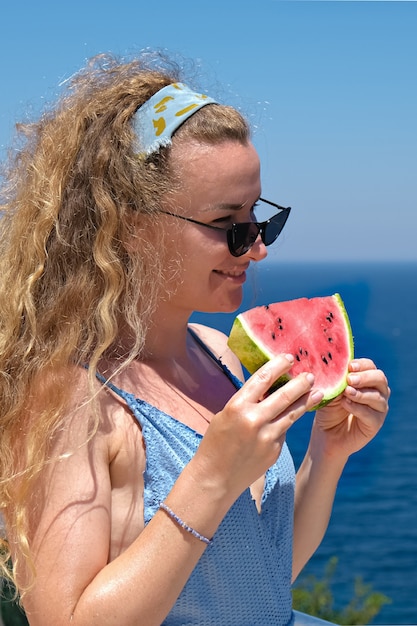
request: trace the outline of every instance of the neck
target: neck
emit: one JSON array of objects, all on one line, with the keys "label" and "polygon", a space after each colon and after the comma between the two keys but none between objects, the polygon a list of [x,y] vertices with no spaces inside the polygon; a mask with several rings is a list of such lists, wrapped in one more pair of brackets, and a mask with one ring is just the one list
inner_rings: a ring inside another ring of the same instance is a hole
[{"label": "neck", "polygon": [[175,311],[170,311],[166,313],[160,310],[153,317],[152,324],[148,331],[143,358],[146,361],[171,360],[180,361],[187,358],[187,338],[188,315],[180,314],[175,315]]}]

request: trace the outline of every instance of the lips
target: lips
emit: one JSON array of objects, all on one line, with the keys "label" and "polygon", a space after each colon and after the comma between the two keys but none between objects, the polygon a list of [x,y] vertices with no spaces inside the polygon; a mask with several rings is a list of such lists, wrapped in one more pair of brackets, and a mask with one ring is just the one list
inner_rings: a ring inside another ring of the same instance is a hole
[{"label": "lips", "polygon": [[226,276],[237,277],[239,277],[245,274],[245,271],[239,270],[241,271],[225,271],[215,270],[215,272]]},{"label": "lips", "polygon": [[228,269],[224,269],[220,270],[221,269],[214,270],[214,272],[225,276],[229,276],[233,278],[236,278],[244,276],[249,267],[250,263],[247,263],[243,266]]},{"label": "lips", "polygon": [[243,269],[238,269],[218,270],[214,270],[214,273],[226,279],[228,279],[236,283],[243,284],[246,279],[246,269],[247,268]]}]

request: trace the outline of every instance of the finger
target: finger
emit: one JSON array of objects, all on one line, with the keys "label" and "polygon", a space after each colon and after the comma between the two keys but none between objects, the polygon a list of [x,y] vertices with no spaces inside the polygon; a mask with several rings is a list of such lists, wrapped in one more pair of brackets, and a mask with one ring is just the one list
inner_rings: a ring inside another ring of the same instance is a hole
[{"label": "finger", "polygon": [[357,389],[370,388],[376,389],[385,396],[389,397],[389,390],[387,378],[382,370],[372,369],[368,369],[363,371],[357,372],[349,373],[347,379],[348,385]]},{"label": "finger", "polygon": [[380,412],[372,409],[368,406],[359,404],[352,401],[345,397],[341,401],[342,406],[350,413],[351,424],[355,423],[358,429],[369,439],[373,438],[375,435],[381,428],[384,423],[387,413],[387,411]]},{"label": "finger", "polygon": [[262,412],[262,417],[265,422],[271,422],[277,419],[287,421],[286,429],[307,411],[311,410],[315,406],[322,400],[323,396],[322,392],[313,389],[314,381],[313,374],[306,372],[301,374],[290,380],[283,385],[270,392],[271,388],[278,379],[290,369],[294,362],[293,356],[282,354],[273,359],[257,370],[235,396],[235,400],[255,403]]},{"label": "finger", "polygon": [[281,420],[286,419],[292,423],[307,411],[318,404],[323,399],[323,395],[322,391],[314,389],[314,376],[310,373],[302,373],[269,395],[266,399],[262,401],[262,408],[267,409],[272,421],[278,418]]},{"label": "finger", "polygon": [[355,372],[369,370],[376,369],[376,365],[375,364],[371,359],[367,358],[359,358],[361,359],[356,359],[352,360],[349,364],[349,369],[351,372]]},{"label": "finger", "polygon": [[361,428],[366,428],[375,432],[382,426],[388,412],[388,405],[384,402],[382,410],[375,409],[367,404],[363,404],[344,396],[341,400],[341,405],[353,416],[357,423],[362,425]]},{"label": "finger", "polygon": [[289,371],[294,363],[294,356],[282,354],[267,362],[266,364],[261,367],[248,379],[242,388],[246,396],[249,401],[257,402],[265,396],[278,379]]},{"label": "finger", "polygon": [[[358,406],[366,406],[375,411],[381,413],[386,413],[388,410],[388,400],[390,391],[388,387],[385,394],[380,393],[379,389],[373,388],[359,389],[349,386],[344,391],[344,396],[347,401]],[[352,410],[351,406],[349,410]]]}]

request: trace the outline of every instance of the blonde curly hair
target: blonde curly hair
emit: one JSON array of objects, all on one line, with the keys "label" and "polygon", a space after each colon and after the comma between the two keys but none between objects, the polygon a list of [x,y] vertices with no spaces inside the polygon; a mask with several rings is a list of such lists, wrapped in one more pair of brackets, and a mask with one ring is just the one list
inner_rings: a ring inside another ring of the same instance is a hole
[{"label": "blonde curly hair", "polygon": [[[48,446],[54,434],[62,427],[76,366],[88,364],[92,395],[97,364],[106,353],[116,355],[122,367],[141,355],[148,328],[166,271],[166,260],[164,234],[158,220],[158,203],[176,184],[170,165],[170,148],[166,147],[145,159],[139,157],[132,119],[139,107],[163,86],[182,79],[176,65],[158,56],[157,64],[147,55],[124,63],[109,55],[95,58],[68,82],[66,91],[55,106],[46,111],[36,123],[18,126],[22,144],[6,165],[1,195],[0,244],[0,505],[9,529],[13,529],[14,567],[20,558],[30,563],[30,519],[33,500],[30,496],[37,476],[48,460]],[[249,128],[245,119],[232,107],[213,105],[202,108],[177,131],[175,141],[193,139],[202,142],[217,143],[230,139],[245,143],[249,140]],[[122,326],[134,339],[127,351],[121,355],[118,342]],[[9,546],[5,538],[0,548],[2,573],[8,575]],[[139,251],[131,252],[128,243],[132,236],[141,238]]]}]

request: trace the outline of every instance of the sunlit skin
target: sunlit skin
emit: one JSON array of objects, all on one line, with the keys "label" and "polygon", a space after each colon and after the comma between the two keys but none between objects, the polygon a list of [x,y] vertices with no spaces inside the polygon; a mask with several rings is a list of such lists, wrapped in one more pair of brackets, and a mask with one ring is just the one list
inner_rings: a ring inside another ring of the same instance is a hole
[{"label": "sunlit skin", "polygon": [[[210,224],[226,229],[234,222],[247,222],[253,220],[253,208],[261,194],[260,167],[258,155],[252,144],[243,145],[236,142],[227,142],[214,146],[203,146],[196,144],[175,146],[173,150],[173,162],[178,164],[176,168],[179,172],[185,171],[180,190],[170,195],[163,207],[168,210]],[[186,321],[191,313],[196,310],[208,312],[230,312],[236,310],[241,303],[246,272],[251,262],[263,260],[267,255],[267,250],[259,238],[250,251],[241,257],[235,257],[230,254],[227,246],[225,233],[183,222],[173,217],[166,215],[161,218],[173,234],[172,247],[180,251],[182,261],[181,274],[177,279],[179,283],[174,296],[168,303],[170,316],[175,310]]]},{"label": "sunlit skin", "polygon": [[[145,528],[143,522],[143,474],[147,457],[139,427],[124,403],[109,390],[100,394],[101,423],[98,432],[85,447],[90,406],[68,412],[67,428],[56,437],[55,452],[74,450],[74,454],[59,463],[48,466],[41,478],[42,497],[35,532],[37,579],[25,602],[32,626],[85,626],[95,624],[102,626],[156,626],[164,620],[205,549],[205,544],[182,532],[165,513],[159,511]],[[188,319],[193,310],[233,312],[240,304],[246,272],[250,264],[266,258],[266,249],[260,239],[241,258],[230,255],[224,234],[163,215],[159,218],[172,235],[172,245],[180,251],[182,262],[173,295],[161,299],[146,345],[146,358],[132,363],[122,374],[116,372],[117,362],[103,361],[99,367],[106,376],[115,373],[114,384],[148,401],[204,435],[198,451],[180,475],[166,501],[175,512],[205,536],[212,537],[227,511],[239,495],[249,486],[259,508],[264,472],[278,459],[288,428],[323,397],[314,387],[314,377],[306,372],[269,396],[266,391],[277,378],[292,367],[293,355],[280,355],[260,369],[237,393],[231,383],[187,334]],[[297,476],[295,508],[294,571],[295,577],[321,541],[328,522],[338,480],[349,455],[364,446],[380,430],[386,414],[389,389],[384,374],[368,359],[357,359],[350,366],[349,385],[341,397],[317,413],[308,450]],[[174,145],[172,157],[181,177],[181,187],[167,198],[163,208],[226,228],[232,222],[253,220],[252,209],[261,193],[259,159],[253,146],[228,141],[216,146],[192,144]],[[227,347],[225,335],[207,327],[195,326],[197,333],[236,375],[242,377],[241,366]],[[78,389],[74,389],[74,405],[87,395],[86,372],[79,371]]]}]

